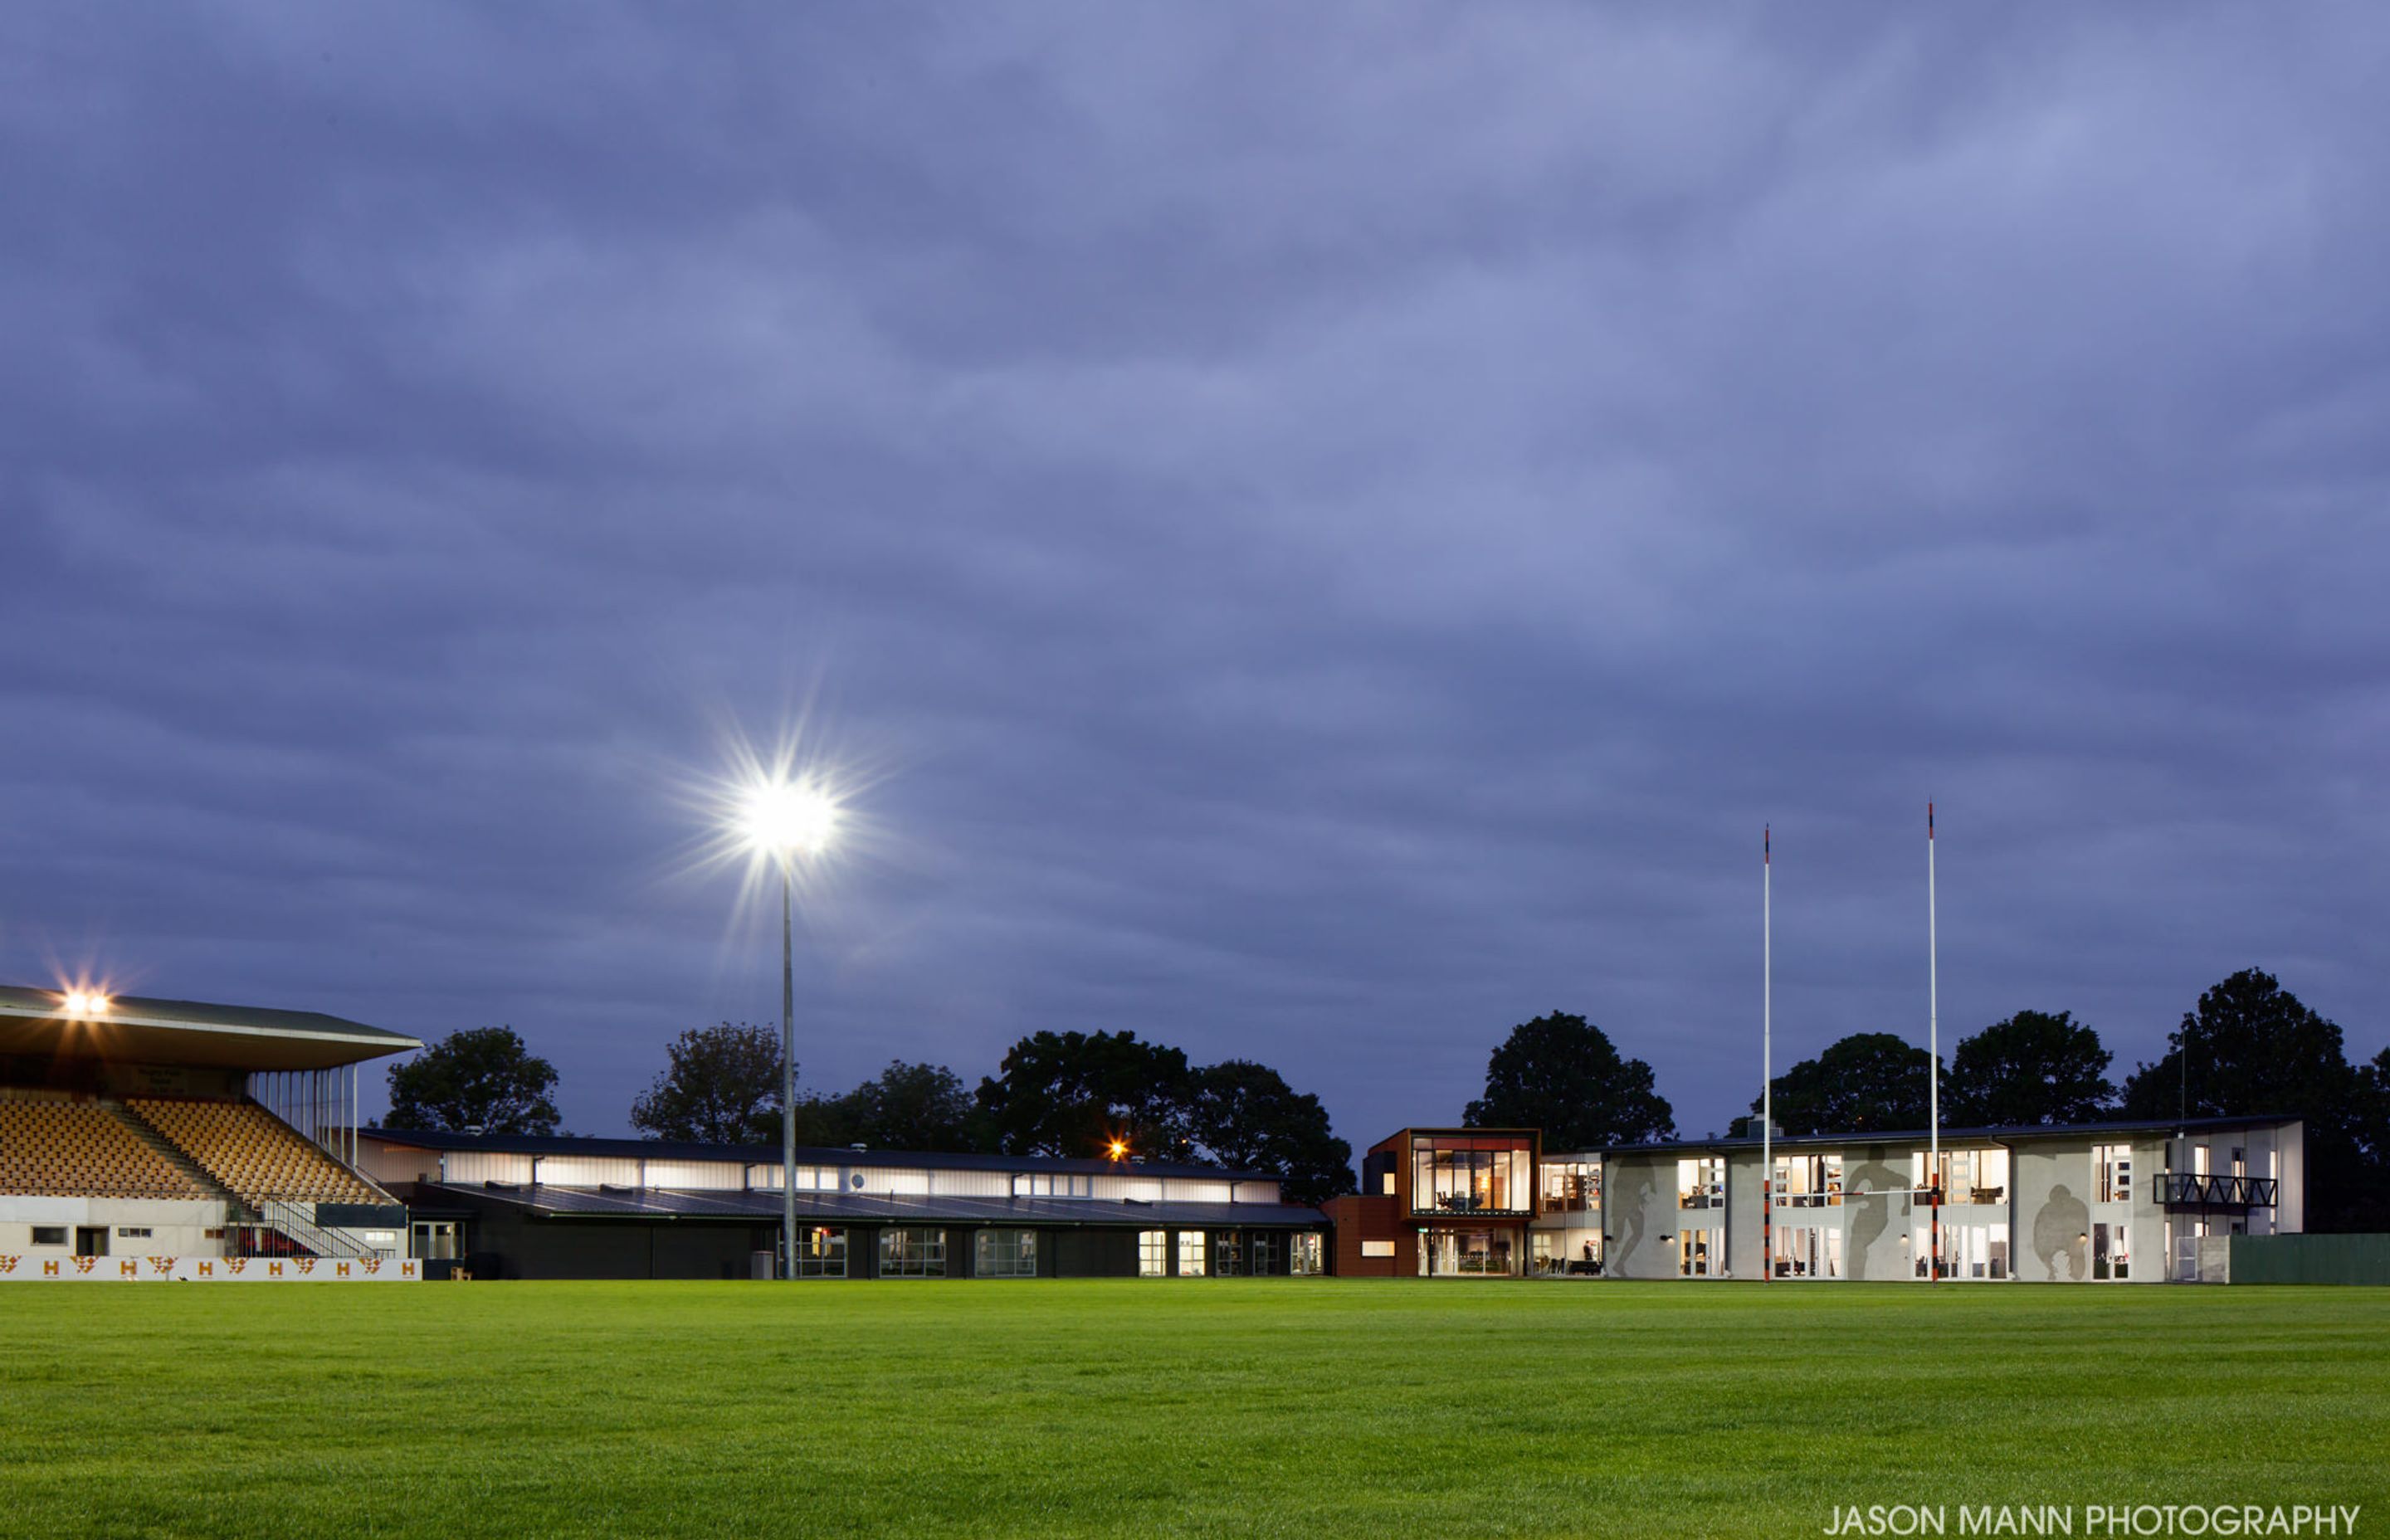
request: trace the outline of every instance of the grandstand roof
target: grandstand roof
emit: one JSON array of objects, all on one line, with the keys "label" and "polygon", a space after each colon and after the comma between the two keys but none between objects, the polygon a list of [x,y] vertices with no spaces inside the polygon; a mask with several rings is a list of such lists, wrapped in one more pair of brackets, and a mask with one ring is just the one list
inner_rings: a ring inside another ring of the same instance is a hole
[{"label": "grandstand roof", "polygon": [[313,1071],[338,1067],[423,1046],[416,1038],[320,1013],[124,995],[110,996],[104,1011],[78,1018],[68,1014],[64,995],[55,990],[0,985],[0,1054],[85,1058],[140,1064],[201,1066],[261,1072]]}]

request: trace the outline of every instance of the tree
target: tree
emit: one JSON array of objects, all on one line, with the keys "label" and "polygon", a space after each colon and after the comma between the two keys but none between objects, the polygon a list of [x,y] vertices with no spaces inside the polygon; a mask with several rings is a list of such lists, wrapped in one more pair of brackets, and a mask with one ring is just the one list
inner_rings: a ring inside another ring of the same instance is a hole
[{"label": "tree", "polygon": [[778,1142],[784,1056],[780,1033],[774,1027],[728,1023],[684,1032],[667,1046],[668,1066],[633,1104],[630,1123],[650,1137],[704,1143],[757,1144]]},{"label": "tree", "polygon": [[2074,1021],[2070,1014],[2024,1010],[1960,1040],[1955,1048],[1942,1098],[1945,1121],[1983,1125],[2062,1124],[2092,1120],[2111,1110],[2118,1093],[2106,1072],[2114,1058],[2089,1026]]},{"label": "tree", "polygon": [[1096,1033],[1039,1032],[1018,1041],[1006,1054],[996,1077],[982,1080],[976,1097],[1004,1153],[1077,1157],[1101,1156],[1114,1138],[1124,1139],[1136,1153],[1153,1159],[1183,1159],[1189,1154],[1188,1097],[1191,1074],[1183,1050],[1140,1041],[1132,1031]]},{"label": "tree", "polygon": [[457,1031],[406,1062],[392,1065],[387,1073],[392,1105],[383,1125],[394,1129],[523,1135],[554,1134],[559,1114],[547,1094],[559,1079],[550,1062],[531,1053],[511,1026]]},{"label": "tree", "polygon": [[2127,1114],[2143,1119],[2281,1114],[2305,1119],[2307,1227],[2313,1231],[2347,1228],[2376,1203],[2383,1174],[2360,1138],[2366,1082],[2345,1059],[2342,1029],[2308,1007],[2261,969],[2248,968],[2207,989],[2168,1039],[2172,1049],[2155,1063],[2139,1065],[2125,1083],[2124,1105]]},{"label": "tree", "polygon": [[2356,1111],[2352,1123],[2354,1140],[2360,1147],[2364,1174],[2357,1198],[2347,1205],[2343,1217],[2349,1231],[2374,1232],[2390,1229],[2390,1048],[2384,1048],[2368,1064],[2359,1068]]},{"label": "tree", "polygon": [[849,1136],[846,1143],[864,1142],[876,1149],[957,1152],[989,1149],[992,1132],[986,1117],[960,1078],[945,1066],[897,1061],[840,1099]]},{"label": "tree", "polygon": [[[1773,1115],[1788,1135],[1884,1132],[1922,1128],[1929,1123],[1929,1055],[1894,1033],[1853,1033],[1834,1043],[1815,1059],[1801,1061],[1772,1082]],[[1763,1103],[1754,1100],[1752,1111],[1758,1112]]]},{"label": "tree", "polygon": [[1675,1128],[1671,1105],[1655,1093],[1652,1069],[1641,1059],[1623,1059],[1604,1032],[1582,1017],[1556,1011],[1516,1026],[1489,1058],[1484,1097],[1469,1103],[1462,1117],[1468,1127],[1539,1127],[1547,1149],[1579,1149],[1674,1137]]},{"label": "tree", "polygon": [[1356,1188],[1350,1143],[1333,1135],[1329,1115],[1317,1095],[1297,1094],[1275,1070],[1249,1060],[1227,1060],[1196,1072],[1188,1120],[1194,1143],[1210,1158],[1230,1168],[1277,1174],[1286,1201],[1312,1206]]}]

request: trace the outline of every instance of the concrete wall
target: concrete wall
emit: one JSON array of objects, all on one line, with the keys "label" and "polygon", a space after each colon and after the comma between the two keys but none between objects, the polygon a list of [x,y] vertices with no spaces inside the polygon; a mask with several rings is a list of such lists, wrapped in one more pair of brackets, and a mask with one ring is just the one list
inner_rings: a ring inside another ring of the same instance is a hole
[{"label": "concrete wall", "polygon": [[[208,1236],[208,1230],[223,1231],[227,1224],[225,1205],[219,1200],[107,1199],[46,1196],[0,1196],[0,1253],[50,1258],[72,1255],[75,1228],[97,1226],[109,1229],[108,1254],[114,1256],[167,1255],[188,1256],[224,1256],[227,1248],[224,1235]],[[65,1227],[65,1245],[37,1248],[31,1238],[34,1226]],[[120,1229],[148,1229],[147,1237],[118,1235]]]},{"label": "concrete wall", "polygon": [[1605,1164],[1603,1193],[1603,1230],[1609,1237],[1607,1275],[1629,1278],[1672,1278],[1678,1276],[1677,1252],[1669,1238],[1677,1230],[1677,1162],[1676,1155],[1625,1154],[1610,1157]]}]

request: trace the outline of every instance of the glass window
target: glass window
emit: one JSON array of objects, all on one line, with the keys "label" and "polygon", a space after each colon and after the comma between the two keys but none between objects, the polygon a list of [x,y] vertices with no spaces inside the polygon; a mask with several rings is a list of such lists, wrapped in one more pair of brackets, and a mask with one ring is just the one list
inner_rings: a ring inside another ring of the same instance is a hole
[{"label": "glass window", "polygon": [[1243,1256],[1240,1232],[1225,1231],[1215,1233],[1214,1239],[1213,1271],[1214,1276],[1234,1277],[1243,1274]]},{"label": "glass window", "polygon": [[1420,1277],[1457,1277],[1511,1276],[1517,1271],[1518,1262],[1513,1253],[1513,1233],[1507,1231],[1445,1229],[1422,1230],[1419,1241]]},{"label": "glass window", "polygon": [[1016,1174],[1012,1179],[1012,1192],[1015,1197],[1047,1197],[1084,1198],[1092,1196],[1092,1176],[1084,1174]]},{"label": "glass window", "polygon": [[67,1244],[66,1227],[62,1226],[33,1226],[32,1229],[31,1244],[34,1246],[63,1246]]},{"label": "glass window", "polygon": [[843,1277],[847,1276],[847,1232],[843,1228],[816,1226],[799,1230],[795,1274],[801,1277]]},{"label": "glass window", "polygon": [[985,1229],[977,1232],[974,1238],[973,1274],[983,1277],[1022,1277],[1036,1276],[1036,1231],[1025,1229]]},{"label": "glass window", "polygon": [[2130,1223],[2094,1222],[2091,1228],[2092,1276],[2095,1280],[2130,1280]]},{"label": "glass window", "polygon": [[1529,1213],[1532,1207],[1533,1151],[1510,1139],[1441,1136],[1414,1138],[1412,1211],[1421,1213]]},{"label": "glass window", "polygon": [[1773,1182],[1775,1206],[1796,1208],[1840,1207],[1843,1201],[1844,1159],[1840,1153],[1777,1156]]},{"label": "glass window", "polygon": [[1820,1224],[1779,1224],[1773,1227],[1773,1272],[1777,1277],[1807,1278],[1835,1278],[1843,1276],[1844,1232],[1837,1222]]},{"label": "glass window", "polygon": [[1394,1242],[1390,1239],[1365,1239],[1360,1242],[1360,1253],[1364,1258],[1380,1259],[1392,1259],[1395,1253]]},{"label": "glass window", "polygon": [[[1289,1270],[1293,1277],[1320,1277],[1324,1271],[1322,1237],[1317,1232],[1302,1232],[1291,1237]],[[1386,1254],[1391,1254],[1391,1244]]]},{"label": "glass window", "polygon": [[1155,1277],[1167,1276],[1169,1269],[1168,1232],[1161,1230],[1139,1231],[1138,1241],[1138,1276]]},{"label": "glass window", "polygon": [[[2007,1200],[2010,1154],[2005,1149],[1947,1149],[1941,1152],[1940,1184],[1945,1204],[1998,1204]],[[1932,1187],[1929,1150],[1912,1153],[1912,1185],[1919,1193],[1929,1193]]]},{"label": "glass window", "polygon": [[1714,1156],[1693,1159],[1679,1159],[1679,1204],[1684,1209],[1723,1208],[1724,1204],[1724,1161]]},{"label": "glass window", "polygon": [[1200,1277],[1205,1275],[1205,1233],[1200,1230],[1178,1232],[1177,1259],[1177,1272],[1180,1277]]},{"label": "glass window", "polygon": [[2096,1145],[2092,1152],[2094,1180],[2092,1186],[2095,1200],[2105,1202],[2129,1202],[2132,1196],[2132,1169],[2131,1149],[2128,1145]]},{"label": "glass window", "polygon": [[1600,1162],[1597,1160],[1546,1161],[1542,1165],[1543,1210],[1547,1213],[1575,1213],[1598,1211],[1600,1205]]},{"label": "glass window", "polygon": [[881,1230],[879,1242],[880,1270],[881,1277],[944,1277],[945,1274],[944,1232],[939,1229],[901,1227]]},{"label": "glass window", "polygon": [[1256,1232],[1252,1238],[1250,1251],[1252,1275],[1255,1277],[1282,1276],[1285,1238],[1267,1232]]},{"label": "glass window", "polygon": [[1709,1228],[1688,1228],[1678,1232],[1679,1269],[1681,1277],[1712,1277],[1723,1266],[1723,1252],[1717,1230]]}]

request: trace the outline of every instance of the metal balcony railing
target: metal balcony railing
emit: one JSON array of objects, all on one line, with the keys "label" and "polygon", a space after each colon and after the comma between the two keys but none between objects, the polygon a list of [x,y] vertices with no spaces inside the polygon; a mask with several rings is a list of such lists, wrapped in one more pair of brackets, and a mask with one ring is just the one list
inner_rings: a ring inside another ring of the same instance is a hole
[{"label": "metal balcony railing", "polygon": [[2229,1208],[2275,1207],[2278,1201],[2279,1183],[2277,1178],[2228,1174],[2166,1172],[2156,1174],[2158,1200],[2163,1206],[2183,1206]]}]

